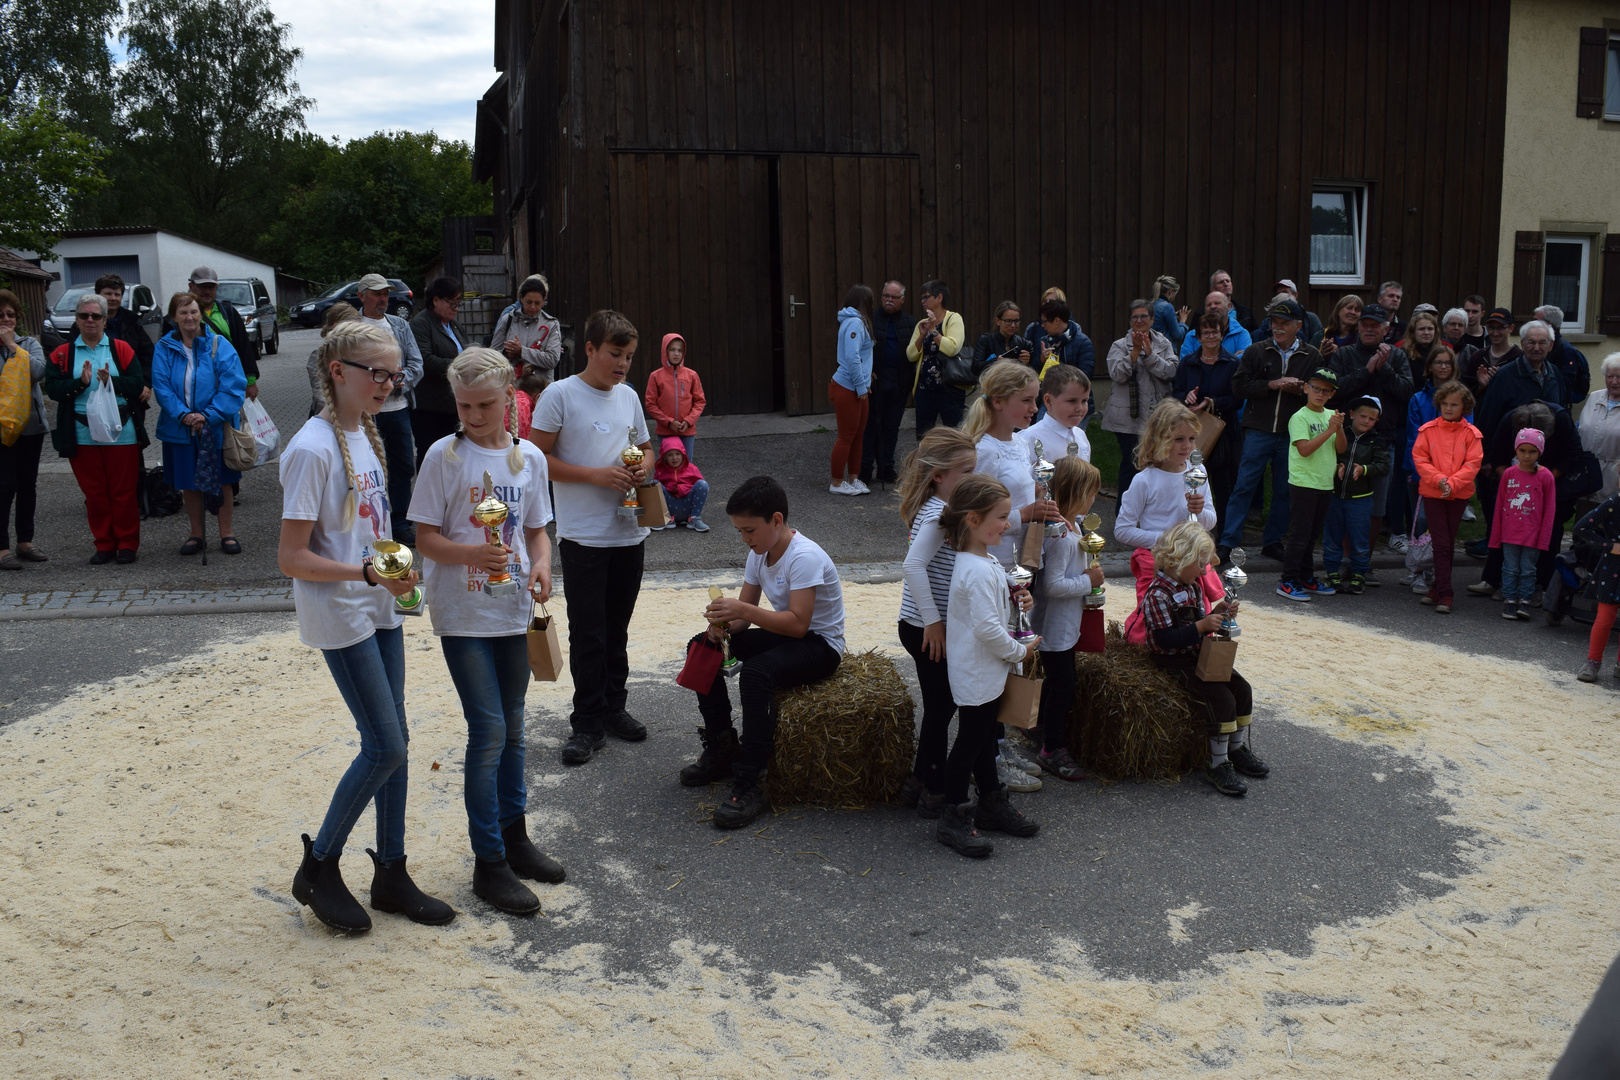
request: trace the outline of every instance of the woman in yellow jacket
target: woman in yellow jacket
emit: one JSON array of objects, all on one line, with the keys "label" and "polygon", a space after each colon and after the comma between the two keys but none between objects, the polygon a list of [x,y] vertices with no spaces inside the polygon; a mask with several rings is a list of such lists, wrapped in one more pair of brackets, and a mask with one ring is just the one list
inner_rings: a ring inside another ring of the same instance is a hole
[{"label": "woman in yellow jacket", "polygon": [[919,440],[939,422],[952,427],[959,426],[964,414],[967,393],[972,389],[973,382],[951,383],[943,378],[947,360],[959,355],[965,343],[965,326],[959,313],[947,310],[948,287],[935,279],[924,284],[921,290],[921,302],[927,315],[916,324],[907,349],[907,357],[916,366],[913,389],[916,412],[916,432]]}]

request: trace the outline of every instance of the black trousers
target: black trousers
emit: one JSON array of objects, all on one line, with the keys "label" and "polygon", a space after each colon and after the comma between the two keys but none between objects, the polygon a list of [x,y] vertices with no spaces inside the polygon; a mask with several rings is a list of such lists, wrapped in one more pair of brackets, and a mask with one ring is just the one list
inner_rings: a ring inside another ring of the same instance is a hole
[{"label": "black trousers", "polygon": [[896,445],[910,387],[898,381],[884,380],[873,384],[869,413],[863,440],[859,477],[864,481],[892,482],[898,478],[895,457]]},{"label": "black trousers", "polygon": [[966,802],[970,776],[976,782],[981,796],[1001,790],[1001,786],[996,769],[997,744],[1003,733],[1003,726],[998,720],[1000,696],[985,704],[959,707],[958,734],[946,760],[943,794],[948,801],[959,805]]},{"label": "black trousers", "polygon": [[415,467],[419,470],[426,453],[433,443],[446,436],[454,434],[458,428],[459,422],[455,413],[441,413],[412,407],[409,411],[411,429],[415,452]]},{"label": "black trousers", "polygon": [[941,794],[948,749],[948,729],[956,710],[949,683],[948,668],[942,652],[940,660],[933,660],[922,649],[924,630],[902,620],[898,627],[900,641],[914,662],[923,699],[923,716],[919,731],[914,771],[924,782],[931,793]]},{"label": "black trousers", "polygon": [[1043,750],[1049,753],[1068,747],[1073,703],[1076,691],[1077,678],[1074,651],[1049,652],[1042,650],[1040,654],[1045,675],[1040,699],[1039,716]]},{"label": "black trousers", "polygon": [[629,668],[627,653],[628,629],[639,593],[644,563],[644,544],[609,548],[588,547],[563,538],[558,545],[568,606],[569,664],[575,687],[570,724],[574,731],[596,735],[604,731],[604,718],[625,708],[627,700],[626,684]]},{"label": "black trousers", "polygon": [[415,452],[411,415],[408,409],[377,413],[374,419],[385,450],[387,474],[387,490],[393,535],[398,537],[408,524],[408,514],[414,480],[419,459]]},{"label": "black trousers", "polygon": [[1290,483],[1290,520],[1286,543],[1282,578],[1286,581],[1304,582],[1314,575],[1314,547],[1323,535],[1332,494],[1331,490],[1325,490],[1301,487]]},{"label": "black trousers", "polygon": [[[777,718],[776,690],[818,682],[835,674],[842,657],[817,633],[808,633],[802,638],[788,637],[753,626],[731,636],[731,654],[744,664],[737,677],[743,716],[743,728],[733,772],[737,779],[752,782],[772,759]],[[732,728],[732,707],[726,678],[717,676],[708,694],[699,695],[699,711],[711,736]]]},{"label": "black trousers", "polygon": [[938,423],[951,427],[959,427],[966,411],[966,398],[964,393],[947,386],[918,387],[914,395],[916,436],[919,440]]},{"label": "black trousers", "polygon": [[37,497],[37,480],[45,432],[35,434],[21,436],[13,446],[0,446],[0,549],[10,549],[9,528],[13,503],[15,500],[17,543],[31,544],[34,538]]},{"label": "black trousers", "polygon": [[1233,672],[1230,682],[1207,682],[1197,677],[1194,672],[1193,661],[1191,657],[1185,666],[1170,667],[1171,671],[1181,679],[1189,694],[1206,707],[1206,728],[1209,735],[1230,734],[1236,729],[1238,718],[1252,718],[1252,690],[1249,683],[1237,672]]},{"label": "black trousers", "polygon": [[1241,460],[1241,450],[1224,445],[1216,453],[1216,464],[1206,466],[1209,478],[1207,497],[1217,514],[1217,524],[1213,536],[1218,540],[1225,535],[1227,523],[1226,508],[1236,483]]}]

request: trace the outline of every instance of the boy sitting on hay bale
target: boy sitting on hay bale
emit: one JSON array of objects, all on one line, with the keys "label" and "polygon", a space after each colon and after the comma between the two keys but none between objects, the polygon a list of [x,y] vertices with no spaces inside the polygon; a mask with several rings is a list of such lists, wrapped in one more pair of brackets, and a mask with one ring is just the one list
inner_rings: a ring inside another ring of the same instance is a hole
[{"label": "boy sitting on hay bale", "polygon": [[[825,680],[838,669],[844,649],[844,610],[839,572],[821,547],[786,524],[789,503],[782,485],[766,475],[746,480],[728,499],[727,513],[749,551],[740,598],[713,599],[704,613],[711,624],[705,636],[714,648],[729,635],[732,655],[744,664],[738,677],[744,728],[740,741],[732,723],[727,679],[715,677],[708,691],[697,695],[705,725],[701,757],[679,773],[682,784],[696,787],[731,777],[734,791],[713,813],[715,827],[733,829],[747,825],[767,809],[763,773],[773,754],[777,719],[776,690]],[[770,601],[771,609],[758,606],[762,595]]]}]

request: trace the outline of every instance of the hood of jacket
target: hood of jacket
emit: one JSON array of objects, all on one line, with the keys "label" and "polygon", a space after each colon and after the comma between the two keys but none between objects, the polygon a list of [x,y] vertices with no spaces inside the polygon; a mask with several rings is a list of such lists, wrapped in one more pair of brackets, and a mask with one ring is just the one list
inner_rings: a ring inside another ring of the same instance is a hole
[{"label": "hood of jacket", "polygon": [[863,328],[865,324],[859,311],[851,306],[846,306],[837,311],[836,318],[841,328],[850,319],[862,324]]},{"label": "hood of jacket", "polygon": [[[677,436],[666,436],[661,440],[658,458],[654,468],[654,478],[677,497],[685,496],[697,480],[703,479],[701,471],[687,458],[682,440]],[[680,464],[672,469],[665,461],[665,455],[672,451],[680,455]]]},{"label": "hood of jacket", "polygon": [[[663,337],[661,347],[661,363],[663,367],[670,368],[677,367],[671,363],[669,357],[669,349],[672,342],[681,341],[689,352],[689,347],[683,335],[676,333],[666,333]],[[680,367],[685,367],[685,357],[683,353],[683,360]]]}]

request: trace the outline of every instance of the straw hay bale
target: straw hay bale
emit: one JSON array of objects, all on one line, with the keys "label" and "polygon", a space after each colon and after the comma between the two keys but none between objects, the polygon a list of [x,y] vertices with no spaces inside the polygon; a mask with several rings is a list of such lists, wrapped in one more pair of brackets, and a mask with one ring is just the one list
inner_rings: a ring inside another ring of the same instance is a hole
[{"label": "straw hay bale", "polygon": [[851,810],[894,797],[911,771],[914,757],[914,706],[910,693],[891,660],[875,650],[860,654],[846,654],[835,675],[820,682],[777,692],[779,714],[774,756],[769,768],[769,797],[775,807],[804,803]]},{"label": "straw hay bale", "polygon": [[1071,716],[1070,751],[1088,772],[1105,779],[1174,780],[1207,764],[1208,748],[1204,709],[1195,705],[1177,678],[1152,664],[1148,648],[1125,642],[1119,622],[1109,622],[1104,653],[1075,653],[1077,685]]}]

